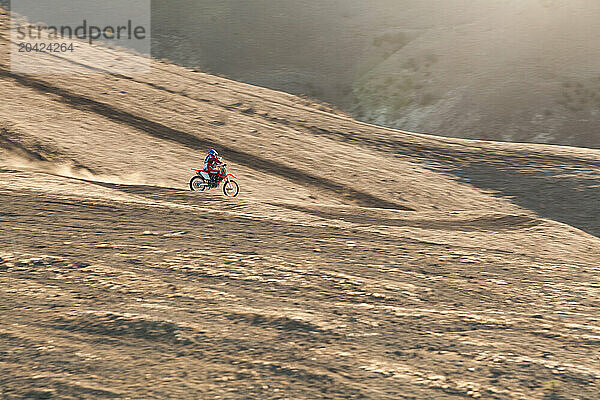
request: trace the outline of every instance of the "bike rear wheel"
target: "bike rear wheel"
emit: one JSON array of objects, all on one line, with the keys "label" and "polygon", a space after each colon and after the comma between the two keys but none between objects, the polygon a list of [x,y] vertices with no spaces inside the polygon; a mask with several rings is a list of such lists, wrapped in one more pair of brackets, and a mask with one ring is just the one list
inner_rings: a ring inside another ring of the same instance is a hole
[{"label": "bike rear wheel", "polygon": [[235,181],[229,180],[223,185],[223,191],[226,196],[231,197],[236,197],[239,193],[239,186]]},{"label": "bike rear wheel", "polygon": [[189,184],[192,191],[200,191],[200,192],[204,191],[207,187],[207,185],[203,177],[199,176],[196,176],[191,179]]}]

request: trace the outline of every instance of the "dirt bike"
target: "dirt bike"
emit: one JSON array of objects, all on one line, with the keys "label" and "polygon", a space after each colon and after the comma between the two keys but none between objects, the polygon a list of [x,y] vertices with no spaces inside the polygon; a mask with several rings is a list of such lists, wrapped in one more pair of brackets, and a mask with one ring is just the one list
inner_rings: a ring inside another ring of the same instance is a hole
[{"label": "dirt bike", "polygon": [[236,197],[239,193],[239,185],[233,180],[238,178],[232,174],[227,173],[226,164],[222,163],[217,170],[218,174],[208,175],[212,178],[208,180],[202,176],[202,172],[208,173],[206,171],[195,169],[191,169],[196,172],[196,176],[192,177],[189,183],[191,191],[203,191],[218,188],[222,181],[223,183],[223,191],[226,196],[231,197]]}]

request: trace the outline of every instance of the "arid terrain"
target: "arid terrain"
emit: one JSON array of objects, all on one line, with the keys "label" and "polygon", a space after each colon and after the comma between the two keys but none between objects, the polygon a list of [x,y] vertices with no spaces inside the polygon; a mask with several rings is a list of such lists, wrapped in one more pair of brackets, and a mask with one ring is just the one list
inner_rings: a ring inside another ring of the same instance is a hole
[{"label": "arid terrain", "polygon": [[237,80],[327,101],[362,121],[395,128],[452,137],[555,144],[600,148],[600,48],[598,34],[600,3],[588,0],[401,0],[255,0],[166,0],[155,3],[153,10],[153,55],[188,67],[225,75]]},{"label": "arid terrain", "polygon": [[[598,399],[600,388],[600,151],[570,147],[490,142],[422,135],[367,125],[307,99],[190,70],[167,62],[153,61],[151,75],[104,74],[88,63],[85,52],[73,67],[88,74],[54,75],[21,75],[10,72],[5,12],[0,15],[0,353],[0,399],[158,398],[189,399],[460,399]],[[195,193],[188,190],[188,181],[210,147],[217,148],[239,180],[241,196],[231,200],[218,191]]]}]

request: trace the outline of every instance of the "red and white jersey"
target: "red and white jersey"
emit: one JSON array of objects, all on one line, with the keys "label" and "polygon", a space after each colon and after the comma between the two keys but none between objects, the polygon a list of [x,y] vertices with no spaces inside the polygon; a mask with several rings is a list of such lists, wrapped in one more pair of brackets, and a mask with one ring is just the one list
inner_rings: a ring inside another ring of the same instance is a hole
[{"label": "red and white jersey", "polygon": [[209,155],[205,158],[204,165],[204,170],[208,172],[214,170],[216,164],[217,165],[218,165],[222,162],[217,157],[210,155]]}]

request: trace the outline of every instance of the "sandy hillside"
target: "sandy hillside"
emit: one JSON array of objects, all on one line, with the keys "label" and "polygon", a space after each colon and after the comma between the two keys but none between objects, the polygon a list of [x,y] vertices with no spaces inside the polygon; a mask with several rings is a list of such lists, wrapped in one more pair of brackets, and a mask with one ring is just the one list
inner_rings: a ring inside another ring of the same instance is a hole
[{"label": "sandy hillside", "polygon": [[226,75],[235,79],[328,101],[364,121],[397,128],[454,137],[569,145],[599,148],[600,81],[598,72],[600,65],[597,25],[600,14],[600,3],[587,0],[510,0],[500,1],[478,0],[329,0],[271,0],[256,2],[240,0],[170,0],[157,3],[153,11],[153,54],[183,65]]},{"label": "sandy hillside", "polygon": [[[154,61],[151,74],[134,76],[93,73],[83,52],[77,68],[89,73],[63,76],[12,74],[9,69],[5,14],[1,15],[0,41],[0,392],[3,398],[146,398],[267,399],[363,398],[384,399],[415,398],[567,398],[596,399],[600,388],[600,288],[599,151],[565,147],[487,142],[429,136],[369,126],[302,98]],[[190,193],[188,180],[211,146],[225,156],[243,191],[237,199],[226,199],[220,192]]]}]

